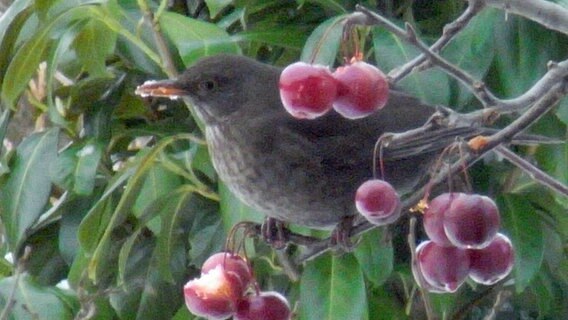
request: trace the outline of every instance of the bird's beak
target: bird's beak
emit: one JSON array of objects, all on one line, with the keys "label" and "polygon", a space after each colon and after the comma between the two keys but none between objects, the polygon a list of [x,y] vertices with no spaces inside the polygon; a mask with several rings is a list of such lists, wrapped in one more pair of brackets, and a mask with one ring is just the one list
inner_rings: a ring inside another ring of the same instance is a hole
[{"label": "bird's beak", "polygon": [[180,85],[180,83],[174,80],[163,80],[159,81],[151,80],[144,83],[136,88],[135,93],[136,94],[144,98],[149,96],[156,97],[167,97],[171,99],[177,99],[180,97],[185,96],[189,93]]}]

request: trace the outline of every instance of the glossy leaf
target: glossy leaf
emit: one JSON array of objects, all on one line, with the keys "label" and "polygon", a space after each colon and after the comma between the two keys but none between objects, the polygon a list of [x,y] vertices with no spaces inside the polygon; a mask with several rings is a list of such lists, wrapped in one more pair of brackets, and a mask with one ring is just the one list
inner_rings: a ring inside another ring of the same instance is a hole
[{"label": "glossy leaf", "polygon": [[[17,3],[9,7],[7,11],[0,16],[0,52],[3,52],[0,56],[0,74],[4,74],[13,56],[13,52],[16,48],[16,43],[24,25],[27,22],[33,11],[33,7],[25,7],[29,1],[18,1]],[[2,85],[4,79],[0,76],[0,85]]]},{"label": "glossy leaf", "polygon": [[[71,25],[78,21],[92,17],[93,12],[89,6],[79,6],[68,10],[44,26],[19,48],[15,54],[6,71],[1,92],[2,101],[9,107],[14,108],[17,99],[21,94],[27,85],[29,80],[33,75],[42,59],[45,59],[45,51],[51,40],[50,33],[55,29]],[[35,54],[28,54],[31,52]]]},{"label": "glossy leaf", "polygon": [[205,4],[206,3],[210,13],[211,17],[216,18],[219,13],[233,2],[232,0],[205,0]]},{"label": "glossy leaf", "polygon": [[143,185],[147,173],[152,167],[152,165],[162,150],[175,141],[188,139],[190,137],[183,135],[178,135],[164,139],[144,156],[141,160],[134,174],[129,180],[123,193],[111,216],[99,241],[96,248],[89,266],[89,277],[95,282],[97,282],[97,277],[101,266],[100,262],[106,258],[106,253],[109,248],[111,240],[111,235],[115,228],[125,221],[136,200]]},{"label": "glossy leaf", "polygon": [[[156,200],[174,191],[180,184],[180,180],[179,176],[167,170],[162,165],[156,165],[150,169],[148,173],[132,209],[135,216],[140,216],[147,207],[149,205]],[[160,231],[155,229],[155,226],[149,226],[155,232]]]},{"label": "glossy leaf", "polygon": [[223,52],[230,53],[239,53],[240,49],[232,40],[227,32],[213,24],[193,19],[171,12],[164,12],[160,17],[160,24],[166,34],[172,41],[183,61],[186,66],[190,65],[200,57]]},{"label": "glossy leaf", "polygon": [[390,239],[386,239],[384,229],[377,229],[367,233],[363,236],[356,249],[353,253],[357,260],[367,279],[375,285],[377,286],[384,283],[392,273],[394,260],[394,252],[391,240]]},{"label": "glossy leaf", "polygon": [[[448,105],[450,101],[450,86],[449,77],[441,71],[436,69],[430,69],[423,72],[416,72],[409,75],[397,84],[402,90],[417,97],[421,100],[433,104],[437,104]],[[373,42],[375,57],[378,67],[386,73],[393,69],[398,67],[413,59],[419,55],[419,51],[414,47],[387,31],[381,28],[373,28]]]},{"label": "glossy leaf", "polygon": [[273,45],[277,45],[300,50],[304,45],[306,38],[305,28],[299,27],[289,27],[285,28],[264,28],[261,30],[249,30],[241,32],[233,36],[232,37],[234,41],[255,41]]},{"label": "glossy leaf", "polygon": [[[466,28],[455,37],[443,51],[442,55],[453,64],[466,71],[474,77],[479,80],[483,79],[488,71],[494,57],[494,32],[493,27],[501,18],[502,14],[499,10],[488,8],[478,15],[468,24]],[[451,102],[452,105],[462,106],[466,104],[473,96],[470,90],[466,88],[461,84],[457,99]]]},{"label": "glossy leaf", "polygon": [[225,184],[219,183],[219,195],[221,199],[220,203],[221,205],[220,209],[223,225],[226,232],[228,232],[236,223],[243,221],[252,221],[260,223],[263,221],[264,215],[247,206],[243,203],[235,196],[231,192]]},{"label": "glossy leaf", "polygon": [[189,258],[191,265],[200,268],[206,259],[214,253],[222,251],[226,241],[227,232],[224,228],[218,212],[219,209],[217,204],[213,205],[210,201],[206,202],[196,197],[193,203],[192,214],[191,218],[193,222],[190,229],[188,230],[190,247],[189,254]]},{"label": "glossy leaf", "polygon": [[51,179],[49,173],[49,165],[55,160],[56,156],[59,130],[51,129],[45,132],[33,134],[23,141],[18,148],[12,170],[5,185],[1,188],[0,199],[0,212],[5,229],[8,242],[15,251],[26,237],[26,232],[36,221],[42,212],[51,191]]},{"label": "glossy leaf", "polygon": [[347,11],[346,10],[342,4],[346,1],[328,0],[299,0],[298,2],[302,5],[303,5],[308,2],[312,3],[316,3],[328,9],[335,11],[339,13],[343,13]]},{"label": "glossy leaf", "polygon": [[177,247],[174,254],[168,262],[176,284],[170,283],[164,279],[158,271],[159,257],[154,243],[149,239],[143,239],[134,244],[133,253],[129,258],[127,267],[125,271],[124,290],[114,291],[110,296],[110,302],[121,318],[126,319],[170,319],[183,302],[182,297],[182,281],[185,274],[184,253],[183,247]]},{"label": "glossy leaf", "polygon": [[329,19],[318,26],[311,34],[308,38],[303,49],[300,60],[308,63],[332,66],[336,60],[343,31],[343,22],[346,18],[343,16],[337,16]]},{"label": "glossy leaf", "polygon": [[76,194],[83,195],[88,195],[92,193],[95,185],[95,179],[98,165],[102,155],[102,151],[103,146],[93,141],[82,146],[74,146],[62,152],[54,163],[51,171],[54,182],[59,184],[69,190],[73,190]]},{"label": "glossy leaf", "polygon": [[[74,315],[78,309],[78,301],[68,295],[61,290],[53,287],[43,287],[34,282],[31,276],[24,274],[19,278],[17,283],[15,283],[16,279],[14,276],[0,280],[0,308],[4,310],[7,301],[13,301],[14,305],[9,319],[19,319],[23,320],[32,319],[59,319],[63,320],[67,319],[71,320],[74,319]],[[12,289],[16,289],[13,298],[11,294]]]},{"label": "glossy leaf", "polygon": [[516,16],[501,16],[501,20],[496,22],[494,30],[496,44],[494,46],[496,53],[495,65],[499,76],[495,87],[504,97],[515,97],[534,84],[534,82],[546,72],[546,65],[549,60],[557,61],[565,58],[565,54],[568,49],[568,43],[565,37],[557,33],[549,32],[543,27],[535,23]]},{"label": "glossy leaf", "polygon": [[90,76],[96,77],[99,76],[106,76],[109,74],[106,70],[106,59],[109,54],[113,52],[116,41],[117,34],[108,29],[103,23],[95,20],[87,23],[75,39],[74,46],[79,59]]},{"label": "glossy leaf", "polygon": [[540,268],[543,260],[544,244],[543,234],[541,224],[535,212],[535,210],[524,197],[516,195],[504,195],[498,199],[499,206],[501,210],[502,223],[506,231],[505,234],[509,236],[513,244],[515,251],[515,257],[514,274],[516,291],[520,293],[524,290],[533,279]]},{"label": "glossy leaf", "polygon": [[301,276],[300,291],[300,308],[299,313],[300,319],[326,319],[330,320],[335,319],[347,319],[360,320],[368,318],[367,303],[367,298],[363,274],[357,260],[351,255],[346,254],[342,256],[334,257],[326,255],[320,257],[308,263]]}]

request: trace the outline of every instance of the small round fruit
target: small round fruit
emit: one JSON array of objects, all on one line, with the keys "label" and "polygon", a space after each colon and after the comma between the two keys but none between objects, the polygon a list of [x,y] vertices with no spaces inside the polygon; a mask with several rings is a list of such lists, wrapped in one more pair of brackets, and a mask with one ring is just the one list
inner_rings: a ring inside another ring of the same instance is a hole
[{"label": "small round fruit", "polygon": [[449,208],[452,201],[457,195],[457,193],[445,193],[436,197],[429,203],[428,207],[424,213],[423,220],[423,225],[426,233],[431,240],[441,246],[453,246],[449,239],[447,237],[444,228],[444,217],[445,213]]},{"label": "small round fruit", "polygon": [[396,191],[388,182],[378,179],[373,179],[365,182],[357,189],[355,197],[355,202],[358,212],[366,218],[370,222],[377,225],[382,225],[394,222],[400,215],[400,197]]},{"label": "small round fruit", "polygon": [[252,272],[250,266],[244,258],[236,254],[228,252],[219,252],[209,257],[204,263],[201,269],[202,274],[206,273],[213,269],[219,265],[227,272],[228,276],[234,276],[238,278],[242,286],[243,291],[248,287],[252,280]]},{"label": "small round fruit", "polygon": [[270,291],[268,292],[262,292],[257,295],[249,295],[240,300],[237,305],[237,311],[234,318],[236,320],[263,320],[267,319],[276,320],[287,320],[291,319],[291,310],[286,298],[277,292]]},{"label": "small round fruit", "polygon": [[281,100],[285,108],[292,116],[302,119],[312,119],[321,116],[330,110],[337,94],[337,82],[333,77],[328,67],[317,65],[312,65],[302,62],[297,62],[286,67],[280,75],[279,87]]},{"label": "small round fruit", "polygon": [[469,273],[470,267],[470,260],[467,250],[454,247],[445,247],[437,245],[435,242],[429,240],[423,242],[417,247],[416,252],[417,261],[419,270],[427,284],[434,288],[433,292],[454,292],[463,284]]},{"label": "small round fruit", "polygon": [[444,228],[446,235],[452,244],[461,248],[479,249],[488,245],[498,232],[500,225],[500,217],[498,209],[495,203],[489,197],[472,194],[459,193],[452,201],[450,207],[444,214]]},{"label": "small round fruit", "polygon": [[226,319],[233,315],[237,309],[237,301],[242,295],[240,281],[234,277],[229,277],[226,271],[219,265],[201,276],[188,282],[184,287],[184,296],[186,305],[190,312],[198,316],[210,319]]},{"label": "small round fruit", "polygon": [[469,254],[471,263],[471,267],[469,275],[475,282],[486,285],[492,285],[505,278],[512,270],[514,263],[514,249],[509,238],[502,234],[498,233],[490,244],[486,247],[482,249],[473,249],[469,250]]},{"label": "small round fruit", "polygon": [[359,61],[352,64],[340,67],[332,74],[338,81],[337,97],[333,104],[333,108],[344,117],[351,119],[355,119],[364,117],[384,107],[387,103],[389,92],[389,88],[385,76],[379,69],[374,66],[362,61]]}]

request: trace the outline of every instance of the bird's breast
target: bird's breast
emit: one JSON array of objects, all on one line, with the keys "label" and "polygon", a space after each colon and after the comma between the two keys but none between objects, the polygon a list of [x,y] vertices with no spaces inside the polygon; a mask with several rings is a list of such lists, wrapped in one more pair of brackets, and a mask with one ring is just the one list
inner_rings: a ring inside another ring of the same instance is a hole
[{"label": "bird's breast", "polygon": [[271,146],[271,138],[250,134],[251,128],[241,128],[217,126],[212,126],[205,129],[213,164],[220,178],[241,201],[266,215],[286,221],[312,227],[327,228],[337,223],[343,215],[353,213],[345,207],[352,203],[351,194],[348,201],[336,195],[338,189],[331,185],[329,179],[323,175],[318,163],[313,161],[309,156],[296,153],[282,152],[281,148]]}]

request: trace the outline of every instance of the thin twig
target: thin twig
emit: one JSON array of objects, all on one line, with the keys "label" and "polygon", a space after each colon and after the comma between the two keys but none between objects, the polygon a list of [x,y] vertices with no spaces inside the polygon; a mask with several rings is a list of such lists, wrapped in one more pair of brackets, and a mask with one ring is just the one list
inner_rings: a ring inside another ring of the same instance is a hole
[{"label": "thin twig", "polygon": [[508,12],[522,16],[538,23],[550,29],[558,31],[568,35],[568,10],[560,5],[550,1],[538,0],[482,0],[486,5],[502,9]]},{"label": "thin twig", "polygon": [[152,32],[157,49],[163,64],[162,67],[166,74],[171,78],[176,78],[178,74],[177,70],[174,65],[171,53],[162,34],[158,19],[151,10],[147,4],[145,0],[139,0],[138,2],[141,9],[144,15],[144,19],[149,23],[150,23]]},{"label": "thin twig", "polygon": [[364,14],[375,23],[383,26],[397,36],[413,45],[423,53],[428,59],[432,63],[440,67],[449,75],[460,81],[466,86],[471,89],[472,92],[482,103],[486,107],[499,105],[499,100],[487,89],[483,83],[464,71],[454,65],[442,57],[437,53],[432,51],[429,47],[416,36],[416,33],[411,25],[407,23],[405,26],[405,30],[400,28],[385,18],[366,8],[360,5],[356,5],[356,10]]},{"label": "thin twig", "polygon": [[[549,71],[534,85],[522,95],[516,98],[503,100],[499,99],[490,91],[486,87],[484,83],[451,63],[432,50],[417,37],[415,32],[411,25],[406,24],[406,30],[400,28],[385,18],[370,10],[360,5],[356,5],[356,10],[366,15],[366,17],[376,24],[381,25],[397,36],[411,44],[421,51],[426,58],[433,64],[439,67],[449,75],[458,80],[468,87],[483,105],[491,110],[481,110],[470,114],[464,117],[474,118],[473,117],[479,118],[488,112],[505,113],[520,111],[533,103],[546,93],[553,85],[568,77],[568,59],[559,63],[549,63]],[[363,21],[363,17],[357,17],[358,20]],[[364,23],[369,24],[370,20]]]},{"label": "thin twig", "polygon": [[503,145],[499,145],[493,151],[500,155],[519,168],[529,175],[531,179],[563,195],[568,197],[568,187],[532,164],[516,154]]},{"label": "thin twig", "polygon": [[[470,0],[467,9],[455,20],[444,27],[442,36],[429,48],[433,52],[439,52],[462,30],[484,7],[481,1],[475,0]],[[421,54],[405,64],[389,72],[389,77],[392,83],[397,83],[412,72],[416,68],[422,68],[422,66],[427,60],[426,54]]]},{"label": "thin twig", "polygon": [[420,293],[422,297],[423,304],[426,311],[427,319],[431,320],[436,318],[433,310],[432,305],[428,291],[425,287],[425,280],[422,275],[422,273],[417,269],[419,268],[417,259],[416,258],[416,221],[416,217],[412,216],[409,221],[408,243],[411,253],[411,262],[412,268],[416,268],[416,274],[419,279],[415,279],[421,283],[418,284]]},{"label": "thin twig", "polygon": [[13,277],[14,277],[14,283],[1,314],[0,315],[0,320],[6,320],[10,315],[12,310],[16,304],[16,300],[15,296],[19,285],[20,278],[25,269],[25,265],[31,253],[31,247],[25,246],[23,255],[17,260],[17,265],[15,269]]},{"label": "thin twig", "polygon": [[494,303],[489,313],[484,319],[485,320],[493,320],[496,318],[498,310],[499,310],[506,301],[506,300],[512,296],[511,292],[507,290],[503,290],[498,293]]}]

